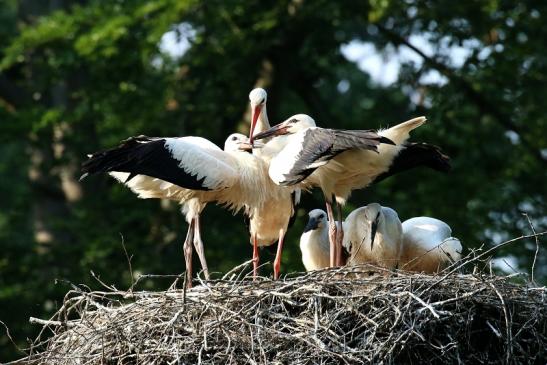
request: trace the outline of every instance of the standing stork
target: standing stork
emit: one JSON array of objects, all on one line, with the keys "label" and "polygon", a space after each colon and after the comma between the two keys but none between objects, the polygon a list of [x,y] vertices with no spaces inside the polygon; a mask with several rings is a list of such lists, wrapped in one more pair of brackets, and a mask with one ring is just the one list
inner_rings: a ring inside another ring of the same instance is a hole
[{"label": "standing stork", "polygon": [[122,142],[119,146],[93,154],[82,164],[82,179],[89,175],[101,173],[109,173],[137,194],[139,198],[163,198],[176,201],[180,204],[189,226],[184,245],[184,253],[187,270],[187,283],[191,287],[192,269],[192,242],[194,244],[206,277],[209,278],[200,231],[200,214],[208,202],[216,202],[227,206],[235,211],[251,206],[261,206],[267,198],[267,192],[261,188],[271,183],[264,171],[263,162],[255,156],[244,151],[247,138],[240,134],[231,134],[226,141],[224,151],[208,140],[200,137],[162,138],[153,138],[144,136],[132,137]]},{"label": "standing stork", "polygon": [[[270,185],[264,187],[269,193],[269,199],[261,206],[249,207],[249,228],[253,250],[253,277],[256,278],[258,272],[259,258],[259,247],[271,245],[277,241],[278,245],[274,262],[274,279],[279,278],[284,238],[295,212],[295,206],[298,202],[300,197],[300,189],[281,187],[269,180]],[[270,126],[268,118],[266,105],[267,101],[267,94],[265,90],[261,88],[254,88],[249,95],[252,116],[249,137],[249,142],[253,144],[253,137],[257,134],[268,130]],[[267,177],[269,164],[272,156],[267,154],[260,148],[253,148],[253,154],[259,157],[264,163],[265,168],[264,173]]]},{"label": "standing stork", "polygon": [[366,187],[377,178],[382,179],[392,174],[422,165],[426,165],[438,170],[445,171],[449,169],[448,159],[437,147],[425,144],[406,144],[410,131],[425,123],[425,117],[418,117],[390,128],[376,132],[371,130],[346,130],[328,129],[316,127],[315,121],[307,115],[298,114],[267,130],[254,136],[256,141],[263,138],[278,136],[269,141],[264,147],[262,153],[272,157],[269,169],[269,176],[277,185],[288,186],[298,185],[305,188],[316,186],[321,188],[325,197],[329,224],[329,238],[331,246],[330,261],[331,266],[341,266],[341,246],[343,239],[343,230],[336,228],[332,205],[336,203],[339,225],[342,220],[341,206],[345,204],[352,190]]},{"label": "standing stork", "polygon": [[365,263],[371,263],[387,269],[392,269],[397,268],[402,250],[402,224],[396,212],[392,209],[376,203],[372,203],[357,209],[350,213],[344,223],[345,234],[343,244],[350,254],[347,265],[355,265]]},{"label": "standing stork", "polygon": [[442,221],[431,217],[415,217],[402,222],[403,238],[403,249],[399,268],[406,270],[419,272],[434,273],[438,272],[447,266],[457,261],[461,258],[462,246],[459,240],[452,236],[452,231],[449,225]]}]

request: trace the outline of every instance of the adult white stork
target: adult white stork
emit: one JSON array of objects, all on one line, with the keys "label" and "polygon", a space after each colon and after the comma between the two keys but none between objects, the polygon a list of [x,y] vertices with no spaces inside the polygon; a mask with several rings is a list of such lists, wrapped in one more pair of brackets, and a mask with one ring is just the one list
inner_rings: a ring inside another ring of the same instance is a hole
[{"label": "adult white stork", "polygon": [[344,130],[328,129],[316,127],[315,121],[307,115],[298,114],[264,132],[255,135],[255,140],[276,136],[266,144],[262,152],[265,156],[273,156],[269,169],[269,176],[277,184],[285,186],[299,186],[305,188],[316,186],[321,188],[325,197],[329,226],[329,239],[331,243],[331,266],[341,265],[341,244],[343,239],[342,228],[337,230],[332,208],[333,203],[337,205],[338,221],[341,222],[341,206],[344,205],[352,190],[366,187],[375,180],[380,180],[392,174],[422,165],[445,171],[449,169],[448,158],[441,153],[437,147],[425,144],[406,144],[410,131],[425,123],[425,117],[416,118],[387,129],[376,132],[371,130]]},{"label": "adult white stork", "polygon": [[452,231],[449,225],[442,221],[431,217],[415,217],[402,222],[403,238],[403,248],[399,268],[405,270],[420,272],[434,273],[438,272],[447,266],[457,261],[461,258],[462,248],[460,241],[456,238],[452,237]]},{"label": "adult white stork", "polygon": [[302,261],[306,271],[318,270],[330,266],[330,249],[328,233],[328,222],[326,212],[320,209],[314,209],[308,213],[309,219],[300,238],[300,248],[302,256]]},{"label": "adult white stork", "polygon": [[[270,185],[263,188],[268,190],[269,196],[268,200],[260,207],[250,207],[249,212],[249,228],[251,236],[251,241],[253,245],[253,277],[257,276],[259,261],[259,247],[271,245],[277,241],[278,245],[276,255],[274,262],[274,280],[279,277],[284,239],[286,233],[295,212],[295,206],[298,202],[300,198],[300,190],[292,188],[288,189],[277,185],[272,182]],[[266,107],[267,101],[267,94],[265,90],[261,88],[255,88],[250,92],[249,97],[252,115],[249,139],[250,143],[253,143],[253,136],[270,128]],[[265,167],[264,173],[266,176],[270,161],[272,156],[265,154],[261,148],[253,148],[253,154],[259,157],[264,161]]]},{"label": "adult white stork", "polygon": [[384,207],[376,203],[372,203],[357,209],[350,213],[344,223],[344,228],[345,232],[343,245],[346,248],[350,255],[347,262],[348,266],[366,263],[371,263],[389,269],[397,268],[402,250],[402,225],[396,212],[392,208]]},{"label": "adult white stork", "polygon": [[82,165],[83,178],[90,174],[109,173],[127,186],[141,198],[163,198],[176,201],[182,205],[182,211],[189,225],[188,231],[184,244],[184,250],[188,279],[187,283],[191,286],[192,270],[192,242],[194,243],[206,277],[209,277],[200,231],[200,213],[208,202],[216,202],[227,206],[235,211],[244,208],[261,206],[267,198],[267,191],[261,188],[272,183],[264,171],[264,163],[257,157],[240,149],[248,138],[240,134],[231,134],[226,141],[224,151],[210,141],[200,137],[162,138],[153,138],[144,136],[132,137],[124,141],[117,147],[92,154]]}]

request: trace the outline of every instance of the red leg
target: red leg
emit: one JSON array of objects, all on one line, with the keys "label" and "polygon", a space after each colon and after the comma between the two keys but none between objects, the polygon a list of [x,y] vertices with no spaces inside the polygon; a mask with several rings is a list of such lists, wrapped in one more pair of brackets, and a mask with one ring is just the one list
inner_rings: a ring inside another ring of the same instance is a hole
[{"label": "red leg", "polygon": [[281,263],[283,245],[284,237],[285,233],[284,230],[280,230],[277,251],[276,256],[274,262],[274,280],[276,280],[279,278]]},{"label": "red leg", "polygon": [[209,272],[205,256],[203,242],[201,238],[200,229],[200,217],[199,215],[193,220],[195,221],[194,226],[194,238],[193,242],[197,253],[206,279],[209,280],[210,278]]},{"label": "red leg", "polygon": [[257,238],[255,233],[252,237],[253,245],[253,280],[256,280],[256,278],[258,274],[259,256],[259,252]]},{"label": "red leg", "polygon": [[192,288],[192,244],[194,233],[194,220],[191,220],[189,225],[187,235],[183,247],[184,254],[186,266],[186,274],[187,278],[186,285],[187,288]]}]

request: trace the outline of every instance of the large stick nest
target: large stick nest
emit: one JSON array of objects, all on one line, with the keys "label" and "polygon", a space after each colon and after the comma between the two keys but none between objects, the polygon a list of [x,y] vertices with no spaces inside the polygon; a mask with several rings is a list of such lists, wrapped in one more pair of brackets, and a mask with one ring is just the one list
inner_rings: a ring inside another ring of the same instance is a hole
[{"label": "large stick nest", "polygon": [[543,363],[547,357],[546,289],[514,283],[508,277],[457,274],[439,275],[371,273],[370,265],[355,268],[333,269],[273,281],[262,278],[255,282],[246,277],[210,281],[188,290],[171,288],[162,292],[104,290],[94,291],[75,288],[68,293],[60,310],[49,320],[30,319],[44,326],[41,336],[33,345],[25,362],[41,364],[187,364],[292,363],[296,364],[381,362],[386,363]]}]

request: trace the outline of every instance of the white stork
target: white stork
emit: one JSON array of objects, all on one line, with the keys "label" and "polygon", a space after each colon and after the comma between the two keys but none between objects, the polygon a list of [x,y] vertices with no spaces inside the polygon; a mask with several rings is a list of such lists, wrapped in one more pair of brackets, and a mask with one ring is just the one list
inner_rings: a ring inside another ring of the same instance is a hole
[{"label": "white stork", "polygon": [[330,249],[328,233],[328,224],[327,215],[322,209],[314,209],[308,213],[309,219],[300,238],[300,247],[302,255],[302,262],[307,271],[317,270],[329,267],[330,263]]},{"label": "white stork", "polygon": [[[262,187],[270,193],[268,199],[261,207],[249,207],[249,228],[253,250],[253,277],[257,276],[259,261],[259,247],[271,245],[277,241],[278,243],[277,251],[274,263],[274,280],[279,277],[284,238],[293,216],[295,212],[295,206],[298,202],[300,198],[300,189],[280,187],[268,179],[270,182],[269,186]],[[252,143],[253,136],[270,128],[266,107],[267,99],[267,94],[265,90],[261,88],[254,88],[249,95],[249,99],[252,113],[249,140]],[[266,155],[261,148],[253,148],[253,154],[261,158],[264,163],[264,175],[267,175],[270,160],[272,156]],[[255,147],[260,147],[255,142]]]},{"label": "white stork", "polygon": [[345,232],[343,245],[346,248],[350,255],[347,262],[348,266],[366,263],[371,263],[389,269],[397,268],[402,250],[402,225],[396,212],[392,208],[384,207],[376,203],[372,203],[357,209],[349,214],[344,223],[344,228]]},{"label": "white stork", "polygon": [[246,143],[247,138],[240,134],[231,134],[225,142],[225,152],[208,140],[198,137],[164,138],[152,138],[144,136],[132,137],[122,142],[119,146],[90,155],[90,159],[82,164],[83,178],[90,174],[109,173],[127,186],[141,198],[163,198],[176,201],[182,205],[182,211],[186,217],[189,227],[184,246],[184,252],[187,270],[188,285],[191,285],[192,269],[192,242],[194,243],[206,277],[209,278],[200,231],[199,217],[206,204],[213,201],[228,206],[234,211],[251,206],[259,207],[266,201],[268,194],[262,187],[267,186],[271,183],[264,171],[264,163],[259,158],[242,150],[242,144]]},{"label": "white stork", "polygon": [[459,240],[451,236],[452,234],[451,228],[444,221],[429,217],[415,217],[402,222],[403,238],[403,249],[399,267],[404,270],[420,272],[433,273],[438,272],[447,266],[457,261],[461,258],[462,246]]},{"label": "white stork", "polygon": [[337,206],[339,224],[341,220],[341,206],[344,205],[352,190],[366,187],[373,181],[378,181],[398,172],[422,165],[445,171],[449,168],[448,158],[441,153],[437,147],[426,144],[406,144],[410,131],[425,123],[425,117],[416,118],[387,129],[376,132],[371,130],[344,130],[328,129],[316,127],[315,121],[307,115],[298,114],[264,132],[254,135],[255,140],[276,136],[263,147],[262,155],[273,156],[269,168],[269,176],[277,184],[284,186],[298,186],[304,188],[317,186],[321,188],[325,197],[329,224],[329,238],[331,245],[330,266],[341,265],[341,245],[343,238],[342,229],[336,229],[332,206],[334,202]]}]

